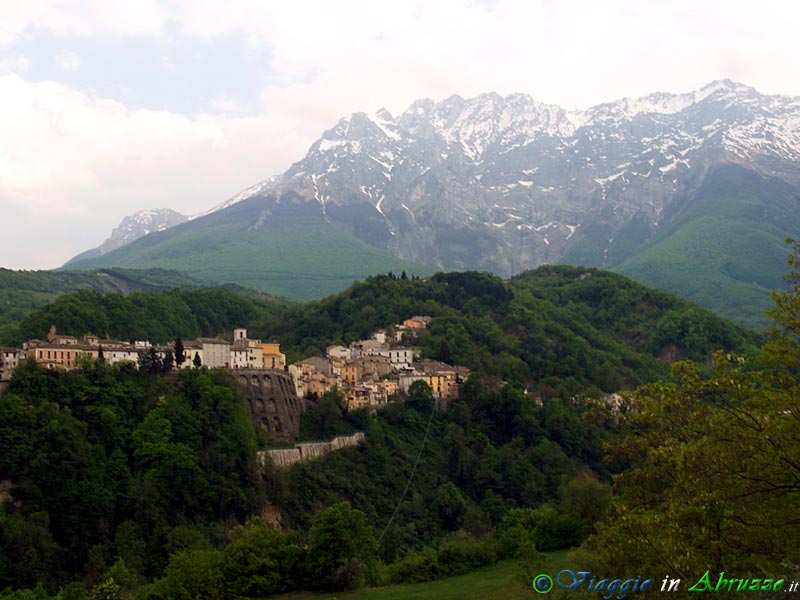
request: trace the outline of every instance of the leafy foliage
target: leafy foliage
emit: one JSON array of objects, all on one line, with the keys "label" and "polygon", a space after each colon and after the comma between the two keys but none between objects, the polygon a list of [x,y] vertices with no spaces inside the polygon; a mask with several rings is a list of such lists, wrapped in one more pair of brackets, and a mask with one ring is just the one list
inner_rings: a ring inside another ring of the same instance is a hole
[{"label": "leafy foliage", "polygon": [[82,372],[48,372],[31,365],[17,371],[9,393],[0,397],[0,480],[11,481],[13,504],[5,503],[0,508],[2,556],[7,558],[0,562],[0,585],[32,585],[38,581],[54,586],[77,574],[100,575],[115,554],[124,554],[147,575],[158,572],[164,565],[166,540],[174,529],[190,523],[206,540],[211,537],[209,529],[230,519],[242,520],[258,508],[263,493],[255,460],[256,436],[248,406],[224,372],[184,371],[175,380],[150,376],[131,368],[115,369],[98,362],[87,365]]},{"label": "leafy foliage", "polygon": [[231,594],[236,597],[244,596],[249,597],[264,596],[294,589],[301,584],[303,551],[299,546],[290,542],[281,532],[267,527],[257,519],[250,519],[245,525],[234,528],[230,535],[230,541],[223,551],[223,574]]},{"label": "leafy foliage", "polygon": [[789,290],[775,295],[773,339],[754,362],[730,355],[718,355],[716,372],[704,379],[691,363],[675,365],[677,383],[648,385],[632,396],[637,409],[628,416],[629,434],[611,453],[625,471],[618,475],[611,523],[590,540],[588,546],[606,565],[613,564],[622,570],[667,569],[683,578],[710,568],[712,572],[757,570],[772,576],[796,575],[799,561],[800,524],[795,515],[800,496],[800,405],[800,318],[800,264],[797,244],[790,258]]},{"label": "leafy foliage", "polygon": [[375,549],[375,538],[366,516],[363,512],[352,509],[346,502],[333,505],[317,518],[310,531],[308,549],[306,560],[311,586],[344,591],[358,586],[374,559]]},{"label": "leafy foliage", "polygon": [[[494,561],[505,552],[531,557],[540,549],[576,545],[597,529],[599,537],[616,530],[596,525],[605,519],[611,473],[632,469],[619,480],[649,470],[646,453],[618,451],[609,467],[602,443],[618,435],[611,420],[598,417],[593,397],[657,379],[675,356],[705,360],[715,348],[745,352],[758,338],[692,306],[609,273],[572,267],[547,267],[504,281],[484,273],[440,274],[427,279],[380,275],[315,304],[281,306],[228,290],[173,291],[153,294],[67,296],[30,316],[22,325],[78,334],[116,325],[115,336],[129,339],[141,324],[148,337],[170,341],[245,325],[259,338],[277,337],[295,356],[338,342],[346,343],[418,313],[434,317],[428,328],[411,340],[427,358],[448,358],[475,370],[446,411],[433,413],[427,442],[420,452],[433,402],[426,385],[414,385],[409,403],[391,405],[376,415],[343,412],[337,394],[330,393],[301,419],[301,435],[312,440],[363,429],[366,443],[284,471],[267,469],[262,478],[256,460],[257,438],[249,409],[226,372],[201,369],[166,375],[88,361],[79,372],[48,372],[31,365],[18,369],[9,392],[0,398],[0,481],[11,481],[11,501],[0,505],[0,587],[43,584],[51,591],[78,578],[101,583],[119,556],[135,577],[153,581],[140,592],[151,599],[196,596],[200,581],[211,598],[276,593],[305,585],[342,590],[368,582],[430,579]],[[771,369],[768,390],[796,374],[796,327],[776,336],[760,370]],[[248,519],[266,507],[279,511],[283,525],[296,533],[289,537]],[[644,422],[636,433],[656,446],[666,429]],[[665,397],[686,385],[686,371],[678,371],[674,383],[662,384]],[[707,394],[700,371],[693,373],[694,392]],[[738,377],[743,390],[756,389],[758,378]],[[669,500],[670,495],[656,485],[649,500]],[[702,426],[729,432],[722,421],[708,419]],[[783,313],[797,311],[792,295],[785,297]],[[125,592],[120,569],[111,579]],[[650,392],[641,391],[643,407]]]},{"label": "leafy foliage", "polygon": [[[407,403],[392,405],[366,421],[367,440],[360,448],[334,453],[317,462],[296,464],[289,472],[274,470],[267,473],[269,499],[285,513],[288,526],[301,530],[310,527],[319,506],[329,506],[346,500],[366,515],[369,522],[384,529],[379,550],[381,559],[391,562],[401,558],[408,552],[439,543],[445,537],[462,529],[477,538],[485,536],[510,508],[536,506],[546,502],[561,506],[564,485],[580,473],[592,470],[605,477],[600,432],[574,409],[570,410],[560,399],[550,399],[542,408],[512,386],[492,387],[473,375],[465,386],[460,400],[444,412],[436,414],[415,477],[408,482],[427,426],[431,405],[423,412]],[[582,506],[573,500],[577,516],[572,526],[573,536],[559,540],[566,544],[582,539],[591,529],[590,519],[604,511],[590,512],[591,499]],[[387,524],[407,484],[411,487],[392,524]],[[504,407],[496,411],[488,409],[496,405]]]},{"label": "leafy foliage", "polygon": [[0,268],[0,341],[12,339],[15,326],[25,316],[36,309],[56,299],[59,295],[84,290],[94,290],[100,293],[167,290],[180,287],[185,289],[197,287],[202,283],[180,273],[158,269],[144,270],[122,269],[105,269],[91,272],[81,271],[17,271]]},{"label": "leafy foliage", "polygon": [[51,303],[24,317],[5,342],[17,345],[28,339],[41,339],[53,323],[61,334],[80,336],[89,333],[123,340],[151,340],[155,343],[168,343],[180,338],[189,339],[201,336],[213,336],[239,326],[277,309],[277,305],[266,298],[247,295],[223,288],[209,290],[173,290],[166,292],[137,292],[124,296],[116,293],[108,294],[88,290],[60,296]]},{"label": "leafy foliage", "polygon": [[442,273],[425,280],[378,276],[356,284],[346,292],[315,303],[289,306],[285,311],[249,324],[261,338],[276,337],[292,359],[323,351],[328,345],[349,343],[418,313],[434,317],[429,327],[409,342],[420,346],[424,356],[458,364],[511,381],[555,387],[571,395],[591,389],[608,392],[631,387],[668,375],[664,363],[681,357],[707,362],[713,350],[722,349],[746,352],[757,347],[758,337],[686,302],[607,272],[574,267],[543,267],[505,281],[486,273]]}]

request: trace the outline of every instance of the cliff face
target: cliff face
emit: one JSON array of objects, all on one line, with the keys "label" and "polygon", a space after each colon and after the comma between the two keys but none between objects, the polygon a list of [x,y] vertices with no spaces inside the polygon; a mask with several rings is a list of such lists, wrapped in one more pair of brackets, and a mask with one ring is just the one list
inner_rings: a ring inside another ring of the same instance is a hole
[{"label": "cliff face", "polygon": [[[193,235],[224,213],[233,215],[247,203],[256,214],[241,215],[249,232],[266,231],[271,223],[285,221],[287,209],[333,225],[341,232],[401,258],[437,268],[486,270],[508,276],[536,266],[561,262],[608,267],[620,264],[666,228],[691,203],[706,174],[720,164],[736,164],[762,176],[777,178],[796,188],[800,183],[800,99],[765,95],[747,86],[725,79],[685,94],[656,93],[640,98],[625,98],[576,112],[541,103],[522,93],[503,97],[491,92],[466,100],[455,95],[440,102],[419,100],[397,118],[383,110],[373,115],[356,113],[344,118],[312,144],[306,156],[283,173],[251,187],[207,212],[190,218]],[[188,218],[168,210],[148,210],[127,218],[95,253],[103,254],[148,232],[158,233]]]}]

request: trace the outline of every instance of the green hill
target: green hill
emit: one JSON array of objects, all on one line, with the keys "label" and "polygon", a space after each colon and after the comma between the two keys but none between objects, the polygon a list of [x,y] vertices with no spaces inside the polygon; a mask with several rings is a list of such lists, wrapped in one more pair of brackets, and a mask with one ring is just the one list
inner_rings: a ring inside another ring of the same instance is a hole
[{"label": "green hill", "polygon": [[[0,397],[0,481],[11,482],[11,499],[0,511],[0,586],[32,587],[41,582],[51,593],[71,582],[111,579],[147,598],[197,597],[258,597],[298,589],[345,589],[359,582],[379,585],[420,582],[463,574],[501,559],[575,547],[604,519],[610,498],[610,470],[602,443],[618,433],[594,400],[604,393],[656,380],[666,374],[669,360],[686,356],[706,362],[712,349],[747,351],[758,341],[755,335],[689,303],[611,273],[579,267],[545,267],[505,281],[487,273],[441,273],[425,279],[378,275],[315,303],[283,305],[232,290],[179,290],[102,295],[91,291],[66,294],[22,320],[20,333],[40,330],[54,323],[63,334],[112,329],[117,338],[189,335],[187,326],[210,332],[246,324],[254,337],[277,338],[295,357],[331,343],[351,341],[419,313],[433,318],[414,341],[423,355],[470,367],[474,372],[447,410],[438,411],[426,385],[412,386],[406,402],[394,402],[375,414],[364,411],[344,412],[334,391],[304,411],[299,424],[303,439],[328,439],[337,432],[366,431],[365,443],[283,471],[267,466],[259,474],[254,451],[266,441],[232,378],[222,370],[195,369],[159,375],[98,361],[76,371],[43,370],[30,363],[18,369],[7,393]],[[278,515],[284,531],[275,531],[247,518],[253,515]],[[422,587],[444,592],[458,581]],[[358,543],[338,542],[359,533]],[[506,562],[498,572],[515,572]]]},{"label": "green hill", "polygon": [[435,317],[430,326],[415,341],[425,356],[462,365],[498,377],[527,384],[567,386],[573,393],[590,388],[609,391],[636,386],[666,373],[668,361],[688,357],[704,363],[714,349],[744,351],[757,345],[756,336],[697,306],[609,272],[582,267],[541,267],[505,281],[494,275],[473,272],[438,274],[424,279],[379,275],[353,285],[346,291],[312,303],[284,304],[240,290],[195,290],[132,294],[126,297],[85,291],[66,295],[22,318],[0,341],[17,344],[28,338],[42,338],[53,323],[62,334],[82,335],[90,331],[123,339],[149,339],[160,342],[230,331],[234,326],[247,326],[253,337],[279,340],[291,360],[322,353],[329,344],[353,342],[419,313]]},{"label": "green hill", "polygon": [[129,269],[103,269],[92,271],[17,271],[0,268],[0,342],[10,337],[12,331],[23,318],[35,309],[55,300],[61,294],[75,292],[82,290],[92,290],[102,293],[116,292],[125,294],[136,291],[151,291],[166,290],[178,287],[183,288],[199,287],[202,283],[184,274],[160,269],[139,270]]},{"label": "green hill", "polygon": [[763,331],[769,324],[763,312],[771,306],[771,291],[782,287],[787,247],[784,240],[789,237],[795,237],[800,229],[800,192],[782,181],[764,178],[739,166],[727,165],[716,169],[709,173],[691,203],[646,248],[613,269],[626,276],[690,300],[742,325]]},{"label": "green hill", "polygon": [[249,290],[220,288],[179,290],[175,289],[165,292],[134,292],[128,295],[85,290],[60,296],[48,304],[22,317],[19,321],[9,325],[0,337],[0,344],[19,345],[27,339],[42,339],[54,324],[60,334],[79,336],[90,333],[122,340],[149,340],[155,343],[169,343],[177,338],[190,339],[201,336],[210,337],[225,333],[231,333],[233,329],[265,315],[281,310],[283,303]]},{"label": "green hill", "polygon": [[351,236],[328,223],[321,212],[293,205],[290,198],[282,198],[282,204],[267,209],[263,199],[253,198],[221,211],[145,237],[103,256],[70,261],[65,267],[73,269],[90,269],[105,267],[161,268],[179,270],[210,284],[235,283],[277,296],[283,296],[293,300],[310,300],[340,291],[359,279],[378,273],[407,271],[422,275],[430,274],[434,269],[396,258]]},{"label": "green hill", "polygon": [[[784,239],[800,232],[800,191],[781,180],[763,177],[738,165],[725,164],[712,169],[663,220],[664,224],[652,238],[649,225],[641,218],[635,218],[609,242],[609,227],[601,224],[586,229],[584,240],[563,258],[570,264],[596,264],[602,260],[604,265],[640,282],[685,298],[749,328],[764,330],[768,324],[763,311],[770,306],[770,291],[782,287],[783,259],[786,254]],[[177,270],[210,285],[234,283],[278,296],[301,301],[317,299],[347,288],[351,283],[377,273],[404,272],[425,276],[433,272],[433,268],[396,258],[331,224],[321,208],[289,193],[280,199],[253,197],[222,211],[152,234],[105,255],[88,258],[77,257],[65,265],[72,270],[116,267]]]},{"label": "green hill", "polygon": [[592,387],[608,391],[633,386],[666,373],[666,362],[684,357],[706,362],[712,350],[723,348],[744,351],[757,345],[757,336],[689,302],[636,283],[616,274],[585,267],[544,267],[524,273],[506,282],[494,275],[473,272],[438,274],[423,280],[405,280],[382,276],[372,277],[342,293],[317,302],[290,306],[283,312],[250,324],[250,329],[260,337],[277,338],[292,358],[323,352],[327,345],[354,341],[418,313],[434,317],[431,325],[415,340],[426,356],[459,364],[510,380],[544,385],[548,382],[577,392]]}]

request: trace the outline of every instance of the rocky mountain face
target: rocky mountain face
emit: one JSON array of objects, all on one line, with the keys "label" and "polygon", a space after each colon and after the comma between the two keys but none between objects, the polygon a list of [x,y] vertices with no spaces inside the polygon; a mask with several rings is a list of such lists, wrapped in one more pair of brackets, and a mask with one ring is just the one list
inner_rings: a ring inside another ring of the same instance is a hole
[{"label": "rocky mountain face", "polygon": [[[365,275],[394,257],[435,268],[485,270],[508,276],[550,262],[606,267],[699,303],[741,323],[758,328],[768,325],[762,311],[770,305],[770,290],[781,287],[787,249],[783,240],[800,232],[800,98],[764,95],[749,87],[725,79],[686,94],[660,93],[602,104],[583,111],[567,111],[518,93],[504,97],[491,93],[470,99],[420,100],[396,118],[384,110],[370,116],[360,112],[344,118],[312,145],[306,156],[285,173],[255,185],[184,224],[86,262],[85,254],[68,263],[72,268],[118,267],[190,269],[192,275],[216,281],[244,270],[251,274],[239,282],[269,291],[276,280],[288,282],[304,273],[318,282],[341,270],[324,292],[332,293],[341,282]],[[98,252],[186,218],[167,210],[144,212],[125,220]],[[248,240],[249,250],[232,251],[232,239]],[[261,248],[259,270],[252,269],[253,247]],[[369,265],[357,263],[373,250],[381,252]],[[206,273],[221,256],[224,260],[213,274]],[[298,297],[308,298],[314,285]]]},{"label": "rocky mountain face", "polygon": [[152,232],[163,231],[187,221],[189,217],[171,209],[165,208],[142,210],[124,218],[120,224],[114,229],[109,237],[97,248],[84,252],[73,260],[80,258],[87,258],[101,256],[128,244]]},{"label": "rocky mountain face", "polygon": [[397,118],[383,110],[372,116],[360,112],[343,119],[313,144],[305,158],[292,166],[284,175],[246,190],[232,202],[260,196],[278,205],[284,196],[303,198],[330,221],[364,241],[404,258],[444,268],[484,269],[508,275],[545,263],[570,262],[603,266],[619,265],[685,207],[712,167],[727,163],[739,164],[765,176],[780,178],[793,185],[800,184],[800,99],[763,95],[751,88],[725,80],[686,94],[656,93],[643,98],[619,100],[577,112],[539,103],[526,95],[485,94],[468,100],[453,96],[441,102],[419,100]]},{"label": "rocky mountain face", "polygon": [[101,254],[109,252],[145,235],[155,231],[162,231],[186,221],[189,217],[170,209],[162,208],[158,209],[143,210],[125,218],[118,227],[113,230],[111,236],[98,247]]}]

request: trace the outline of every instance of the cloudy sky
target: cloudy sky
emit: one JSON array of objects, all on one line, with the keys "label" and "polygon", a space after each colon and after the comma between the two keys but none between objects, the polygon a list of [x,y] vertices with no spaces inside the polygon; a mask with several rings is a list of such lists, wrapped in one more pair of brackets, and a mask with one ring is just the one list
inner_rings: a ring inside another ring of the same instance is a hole
[{"label": "cloudy sky", "polygon": [[800,4],[792,0],[399,0],[390,2],[345,0],[123,0],[0,0],[0,266],[11,268],[52,268],[103,241],[124,216],[145,208],[168,207],[187,214],[203,211],[300,160],[313,141],[343,115],[385,107],[395,115],[421,96],[440,100],[454,93],[466,97],[493,90],[502,94],[521,92],[568,109],[584,109],[601,102],[658,91],[686,92],[720,78],[731,78],[768,93],[800,96]]}]

